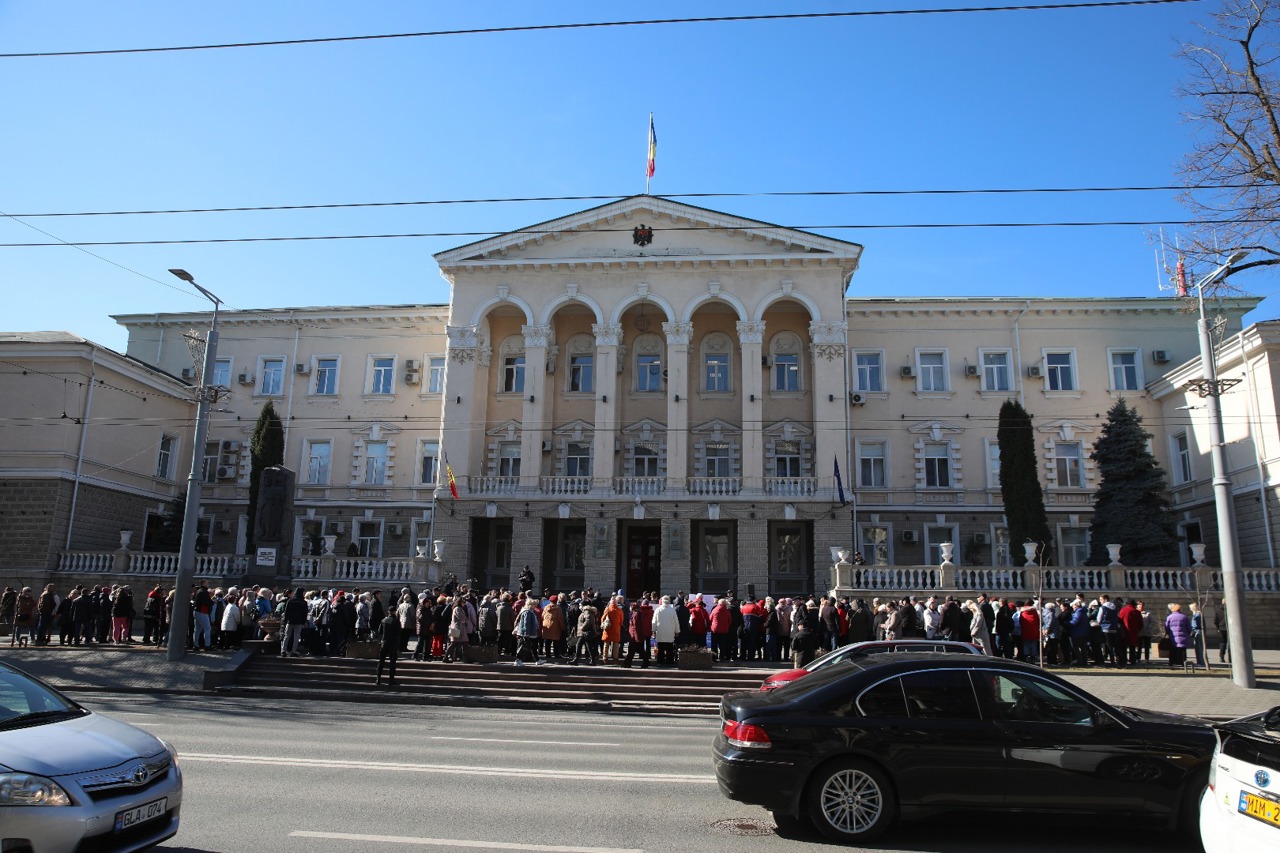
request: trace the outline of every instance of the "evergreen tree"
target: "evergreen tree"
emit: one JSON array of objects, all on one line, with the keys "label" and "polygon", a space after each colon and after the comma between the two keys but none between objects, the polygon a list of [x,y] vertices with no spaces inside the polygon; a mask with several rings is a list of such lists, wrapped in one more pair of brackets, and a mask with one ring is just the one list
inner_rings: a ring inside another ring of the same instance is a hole
[{"label": "evergreen tree", "polygon": [[184,490],[171,501],[165,514],[162,518],[161,525],[159,529],[144,546],[145,551],[165,553],[174,553],[179,551],[180,547],[185,514],[186,491]]},{"label": "evergreen tree", "polygon": [[1015,565],[1022,556],[1021,546],[1027,539],[1042,546],[1037,552],[1037,561],[1043,564],[1052,552],[1050,545],[1051,540],[1039,477],[1031,415],[1016,400],[1007,400],[1000,409],[997,437],[1000,456],[1000,486]]},{"label": "evergreen tree", "polygon": [[267,401],[259,415],[250,442],[251,465],[247,514],[248,520],[248,529],[246,539],[247,549],[246,553],[253,553],[256,547],[254,539],[257,503],[260,479],[263,469],[284,464],[284,439],[283,424],[275,412],[271,401]]},{"label": "evergreen tree", "polygon": [[1112,543],[1122,544],[1121,559],[1128,566],[1176,566],[1179,562],[1175,524],[1169,509],[1165,474],[1146,445],[1151,435],[1142,427],[1142,418],[1123,399],[1111,408],[1090,457],[1095,462],[1100,478],[1091,527],[1090,565],[1105,566],[1110,562],[1105,545]]}]

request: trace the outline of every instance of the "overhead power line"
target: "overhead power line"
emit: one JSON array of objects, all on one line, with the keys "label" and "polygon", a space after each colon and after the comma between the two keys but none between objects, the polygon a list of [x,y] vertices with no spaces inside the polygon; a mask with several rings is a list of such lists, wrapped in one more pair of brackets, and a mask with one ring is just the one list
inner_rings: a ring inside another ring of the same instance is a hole
[{"label": "overhead power line", "polygon": [[1,59],[37,58],[158,53],[240,48],[287,46],[416,38],[495,34],[666,25],[824,19],[1000,12],[1020,12],[1112,8],[1194,2],[1199,0],[1115,0],[1110,2],[1061,3],[1028,5],[800,13],[675,18],[526,25],[347,36],[288,39],[154,47],[32,52],[0,54]]}]

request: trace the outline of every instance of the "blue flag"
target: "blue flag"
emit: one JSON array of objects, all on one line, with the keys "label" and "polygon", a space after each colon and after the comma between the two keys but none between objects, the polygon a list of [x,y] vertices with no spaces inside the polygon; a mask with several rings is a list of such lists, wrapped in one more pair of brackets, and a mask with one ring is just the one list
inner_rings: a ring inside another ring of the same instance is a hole
[{"label": "blue flag", "polygon": [[840,503],[843,507],[847,502],[843,487],[837,455],[834,459],[834,473],[836,486]]}]

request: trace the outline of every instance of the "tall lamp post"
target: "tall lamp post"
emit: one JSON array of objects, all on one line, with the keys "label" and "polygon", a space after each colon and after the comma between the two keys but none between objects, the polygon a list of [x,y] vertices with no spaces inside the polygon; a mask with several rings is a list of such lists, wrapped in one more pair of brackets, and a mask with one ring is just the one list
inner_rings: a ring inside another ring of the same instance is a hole
[{"label": "tall lamp post", "polygon": [[1202,367],[1202,378],[1191,385],[1207,400],[1210,424],[1211,460],[1224,600],[1228,621],[1228,632],[1233,682],[1240,687],[1251,688],[1256,686],[1253,657],[1249,638],[1241,577],[1234,505],[1225,453],[1225,437],[1220,400],[1221,395],[1239,380],[1218,380],[1216,360],[1205,312],[1203,289],[1218,278],[1249,253],[1244,250],[1239,250],[1228,257],[1227,261],[1196,283],[1199,306],[1198,332]]},{"label": "tall lamp post", "polygon": [[198,284],[190,273],[182,269],[169,269],[170,273],[191,285],[213,303],[214,309],[206,344],[203,371],[201,375],[190,468],[188,479],[178,566],[175,582],[175,600],[167,645],[167,659],[171,661],[181,660],[185,656],[187,637],[191,615],[187,602],[195,571],[195,556],[202,477],[203,449],[206,439],[210,406],[215,400],[215,392],[210,383],[215,367],[218,337],[217,329],[218,311],[222,300]]}]

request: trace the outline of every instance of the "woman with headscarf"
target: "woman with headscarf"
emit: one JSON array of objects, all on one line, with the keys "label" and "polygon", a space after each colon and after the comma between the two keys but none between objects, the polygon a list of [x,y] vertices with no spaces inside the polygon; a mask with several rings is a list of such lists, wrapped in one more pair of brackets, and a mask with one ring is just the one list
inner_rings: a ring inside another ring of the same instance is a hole
[{"label": "woman with headscarf", "polygon": [[984,654],[993,655],[991,636],[985,618],[979,605],[974,600],[967,600],[964,605],[972,614],[969,630],[972,642],[982,648]]},{"label": "woman with headscarf", "polygon": [[1187,615],[1181,612],[1181,605],[1175,602],[1168,604],[1169,614],[1165,621],[1165,630],[1172,644],[1169,651],[1169,662],[1171,668],[1185,665],[1187,650],[1191,644],[1191,633],[1190,620]]}]

